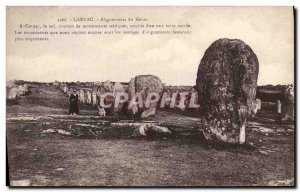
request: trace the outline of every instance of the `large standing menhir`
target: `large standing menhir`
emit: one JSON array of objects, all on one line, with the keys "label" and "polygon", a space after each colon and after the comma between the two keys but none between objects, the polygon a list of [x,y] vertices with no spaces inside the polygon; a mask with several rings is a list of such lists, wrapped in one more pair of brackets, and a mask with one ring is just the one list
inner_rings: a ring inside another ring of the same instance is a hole
[{"label": "large standing menhir", "polygon": [[243,144],[245,141],[245,131],[246,121],[253,109],[256,96],[257,81],[259,68],[259,65],[257,57],[250,47],[241,40],[233,39],[219,39],[211,44],[204,54],[198,69],[196,84],[199,96],[199,100],[204,137],[210,140],[231,143],[238,143]]}]

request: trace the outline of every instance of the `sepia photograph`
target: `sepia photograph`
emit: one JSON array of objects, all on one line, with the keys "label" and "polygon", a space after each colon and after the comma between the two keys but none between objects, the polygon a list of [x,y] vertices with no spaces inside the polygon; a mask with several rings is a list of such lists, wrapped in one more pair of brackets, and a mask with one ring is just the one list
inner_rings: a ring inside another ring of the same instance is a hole
[{"label": "sepia photograph", "polygon": [[295,77],[295,23],[295,9],[291,6],[132,6],[6,6],[6,130],[7,183],[11,187],[290,187],[295,187],[296,166],[295,101],[294,95]]}]

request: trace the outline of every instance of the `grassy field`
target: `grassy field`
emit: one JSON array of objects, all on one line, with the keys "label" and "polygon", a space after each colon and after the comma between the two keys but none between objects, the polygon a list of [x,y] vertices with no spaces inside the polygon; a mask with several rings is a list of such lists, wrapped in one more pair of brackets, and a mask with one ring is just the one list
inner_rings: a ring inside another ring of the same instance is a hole
[{"label": "grassy field", "polygon": [[125,121],[126,117],[113,116],[107,117],[98,117],[96,109],[88,105],[80,104],[81,116],[68,116],[68,98],[59,90],[53,87],[41,87],[39,92],[20,98],[17,104],[7,104],[7,149],[10,181],[12,185],[49,186],[243,186],[260,186],[264,185],[271,186],[281,185],[288,186],[294,185],[294,124],[277,124],[276,115],[268,111],[260,111],[257,116],[248,122],[247,131],[247,145],[239,146],[224,146],[214,145],[204,140],[201,133],[201,125],[196,117],[168,111],[159,111],[155,116],[146,120],[156,121],[170,129],[174,133],[170,136],[159,136],[147,137],[136,136],[134,128],[118,128],[110,126],[110,122]]}]

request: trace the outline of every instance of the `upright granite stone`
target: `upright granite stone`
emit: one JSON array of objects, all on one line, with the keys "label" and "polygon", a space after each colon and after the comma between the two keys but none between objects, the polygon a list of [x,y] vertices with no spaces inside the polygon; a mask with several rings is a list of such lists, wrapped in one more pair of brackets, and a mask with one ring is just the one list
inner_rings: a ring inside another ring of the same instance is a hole
[{"label": "upright granite stone", "polygon": [[81,89],[79,91],[79,100],[81,103],[85,103],[85,96],[84,91],[85,90]]},{"label": "upright granite stone", "polygon": [[200,111],[202,122],[204,136],[209,140],[234,144],[238,143],[242,145],[245,141],[245,134],[246,120],[251,114],[255,105],[257,82],[259,67],[259,63],[257,57],[250,47],[242,41],[237,39],[219,39],[211,44],[201,60],[198,70],[196,84],[199,96]]},{"label": "upright granite stone", "polygon": [[[121,94],[119,95],[120,97],[120,99],[124,99],[122,95],[122,98],[120,95],[125,94],[125,90],[121,83],[117,82],[116,82],[113,87],[113,92],[115,103],[116,101],[117,96],[118,98],[118,94]],[[114,106],[114,110],[113,108],[114,112],[120,113],[121,112],[122,112],[124,104],[125,103],[119,103],[119,105],[118,106]]]},{"label": "upright granite stone", "polygon": [[7,94],[8,92],[7,97],[7,98],[11,100],[16,99],[18,95],[18,87],[14,86],[15,87],[11,87],[7,88]]},{"label": "upright granite stone", "polygon": [[294,97],[294,86],[292,85],[288,85],[286,89],[285,89],[283,94],[282,109],[282,120],[289,120],[294,121],[294,110],[295,106]]},{"label": "upright granite stone", "polygon": [[64,93],[66,94],[68,91],[68,86],[66,85],[64,85],[63,90]]},{"label": "upright granite stone", "polygon": [[91,91],[87,90],[86,93],[87,98],[86,101],[87,104],[92,104],[92,96]]},{"label": "upright granite stone", "polygon": [[97,104],[97,88],[95,85],[92,90],[92,106],[96,106]]},{"label": "upright granite stone", "polygon": [[112,94],[113,90],[113,83],[111,81],[107,80],[108,81],[105,81],[102,85],[106,92],[111,92]]},{"label": "upright granite stone", "polygon": [[[161,81],[158,77],[151,75],[139,75],[130,80],[127,91],[129,99],[130,102],[136,94],[140,94],[142,99],[143,105],[144,106],[147,100],[148,94],[157,93],[160,97],[161,95],[164,87]],[[156,111],[157,103],[153,103],[148,107],[144,107],[142,109],[138,106],[137,102],[132,106],[131,111],[133,114],[137,114],[139,110],[140,112],[141,110],[141,118],[146,118],[150,116],[155,115]]]}]

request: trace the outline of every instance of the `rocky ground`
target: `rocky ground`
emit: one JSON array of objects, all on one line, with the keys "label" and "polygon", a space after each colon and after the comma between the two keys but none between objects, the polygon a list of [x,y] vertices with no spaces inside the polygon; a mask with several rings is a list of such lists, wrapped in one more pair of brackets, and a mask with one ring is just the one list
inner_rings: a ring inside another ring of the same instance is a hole
[{"label": "rocky ground", "polygon": [[132,126],[124,127],[112,126],[112,123],[132,123],[133,121],[124,116],[117,116],[99,117],[95,108],[80,103],[81,116],[68,116],[68,98],[59,90],[53,87],[41,87],[40,92],[20,98],[16,103],[7,103],[7,149],[10,184],[16,186],[153,186],[290,186],[294,185],[294,125],[290,123],[281,123],[277,121],[276,115],[268,111],[260,111],[255,118],[248,122],[246,144],[242,146],[232,146],[216,145],[205,141],[201,133],[201,125],[195,114],[189,115],[168,111],[159,111],[155,116],[146,120],[169,128],[173,134],[167,135],[152,135],[148,137],[140,136]]}]

